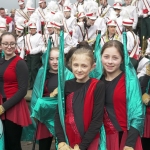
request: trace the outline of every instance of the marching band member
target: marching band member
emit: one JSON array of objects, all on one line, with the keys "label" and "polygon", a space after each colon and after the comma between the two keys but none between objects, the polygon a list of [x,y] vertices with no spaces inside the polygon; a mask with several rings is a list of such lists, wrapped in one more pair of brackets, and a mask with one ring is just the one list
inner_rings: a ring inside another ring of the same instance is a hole
[{"label": "marching band member", "polygon": [[7,31],[6,19],[5,21],[5,19],[0,17],[0,31],[4,31],[2,32]]},{"label": "marching band member", "polygon": [[47,15],[46,18],[46,26],[44,26],[48,29],[45,29],[49,32],[45,33],[44,37],[43,37],[45,42],[47,43],[45,44],[47,48],[49,38],[51,38],[52,46],[52,47],[56,47],[58,42],[58,35],[54,32],[53,21],[53,17],[55,17],[51,15]]},{"label": "marching band member", "polygon": [[114,10],[116,13],[117,18],[116,19],[116,23],[117,27],[116,25],[116,30],[119,36],[120,35],[121,37],[122,33],[123,26],[122,23],[122,19],[123,19],[121,15],[120,14],[120,13],[122,9],[122,0],[115,0],[115,3],[113,5]]},{"label": "marching band member", "polygon": [[145,36],[147,40],[149,37],[150,39],[150,0],[141,0],[142,14],[143,17],[142,22],[142,27],[141,25],[142,31],[142,37]]},{"label": "marching band member", "polygon": [[[57,43],[57,47],[59,44],[59,40],[60,42],[59,38],[60,30],[61,26],[63,26],[63,16],[62,11],[61,13],[60,11],[56,13],[53,18],[53,23],[54,31],[58,36],[58,41],[56,41]],[[64,35],[64,52],[66,55],[71,48],[72,47],[74,46],[74,42],[71,37],[69,33],[65,32]]]},{"label": "marching band member", "polygon": [[74,29],[77,23],[76,18],[73,16],[71,16],[71,10],[72,12],[71,4],[69,0],[66,0],[64,4],[64,10],[63,8],[64,14],[64,26],[66,31],[72,36],[73,32]]},{"label": "marching band member", "polygon": [[143,15],[142,11],[143,13],[142,8],[142,4],[141,0],[133,0],[131,4],[131,5],[136,7],[138,15],[138,21],[136,29],[134,30],[135,34],[139,35],[140,43],[141,48],[142,46],[142,34],[141,36],[142,32],[142,29],[143,31],[141,24],[142,26],[142,13]]},{"label": "marching band member", "polygon": [[46,1],[44,0],[39,0],[39,5],[38,9],[37,7],[35,11],[38,16],[38,17],[40,20],[41,24],[41,28],[40,32],[43,34],[45,33],[42,33],[45,25],[45,13],[44,8],[45,10],[45,5]]},{"label": "marching band member", "polygon": [[78,0],[73,4],[73,8],[72,11],[74,16],[77,16],[79,12],[80,7],[79,9],[79,7],[82,6],[85,6],[83,5],[87,2],[84,0]]},{"label": "marching band member", "polygon": [[107,23],[107,30],[105,34],[101,37],[101,46],[102,46],[107,42],[111,40],[116,40],[121,41],[121,37],[116,31],[117,24],[116,21],[116,17],[117,16],[113,15],[109,17],[110,19]]},{"label": "marching band member", "polygon": [[27,59],[27,65],[29,69],[29,82],[30,84],[29,89],[32,89],[33,87],[34,81],[39,68],[41,64],[40,63],[40,58],[42,50],[42,49],[44,46],[44,42],[41,34],[37,33],[37,29],[36,24],[34,21],[32,23],[31,21],[29,25],[30,33],[27,34],[25,38],[25,44]]},{"label": "marching band member", "polygon": [[0,17],[5,19],[6,20],[7,30],[8,32],[12,32],[13,22],[11,17],[7,16],[4,8],[0,8]]},{"label": "marching band member", "polygon": [[19,25],[19,24],[16,23],[16,30],[17,40],[17,44],[15,53],[18,55],[22,58],[24,58],[25,52],[25,44],[24,46],[25,42],[25,41],[23,33],[24,27]]},{"label": "marching band member", "polygon": [[79,5],[78,8],[77,20],[77,24],[79,22],[84,22],[86,17],[84,7],[83,9],[83,5]]},{"label": "marching band member", "polygon": [[122,9],[126,8],[125,9],[125,13],[127,13],[128,14],[130,19],[133,21],[133,25],[132,26],[133,30],[135,30],[137,26],[138,21],[138,17],[137,8],[135,6],[131,6],[131,4],[132,0],[124,0],[125,4],[125,5]]},{"label": "marching band member", "polygon": [[97,18],[97,12],[98,8],[95,3],[97,2],[91,1],[90,1],[86,3],[86,7],[85,10],[86,14],[86,18],[84,22],[79,22],[77,26],[76,26],[72,36],[73,41],[75,44],[76,45],[81,42],[83,41],[87,41],[89,44],[90,45],[94,44],[96,37],[97,30],[97,26],[95,25],[94,24],[94,23]]},{"label": "marching band member", "polygon": [[20,8],[18,9],[16,9],[15,16],[14,20],[15,18],[15,22],[17,22],[18,18],[21,17],[27,21],[29,20],[29,18],[27,14],[27,9],[25,8],[25,4],[24,0],[18,0],[18,3]]},{"label": "marching band member", "polygon": [[[36,14],[36,16],[37,16],[37,13],[35,13],[35,8],[31,6],[33,5],[33,1],[32,0],[27,0],[26,7],[27,8],[27,13],[29,17],[29,21],[30,21],[30,16],[32,18],[33,16],[35,16],[35,14]],[[36,17],[36,19],[37,21],[36,21],[37,31],[39,33],[41,32],[41,22],[40,22],[40,18],[39,17]],[[34,15],[33,15],[34,14]],[[31,20],[32,20],[32,19]]]},{"label": "marching band member", "polygon": [[98,12],[99,16],[105,19],[105,22],[107,22],[107,17],[110,15],[112,10],[113,10],[111,6],[108,4],[107,0],[99,0],[100,4]]},{"label": "marching band member", "polygon": [[127,47],[128,53],[130,57],[132,63],[136,70],[138,64],[139,56],[139,49],[140,51],[139,46],[139,42],[140,44],[139,38],[133,31],[132,27],[133,25],[133,21],[131,19],[125,18],[123,20],[123,24],[126,30],[127,36]]}]

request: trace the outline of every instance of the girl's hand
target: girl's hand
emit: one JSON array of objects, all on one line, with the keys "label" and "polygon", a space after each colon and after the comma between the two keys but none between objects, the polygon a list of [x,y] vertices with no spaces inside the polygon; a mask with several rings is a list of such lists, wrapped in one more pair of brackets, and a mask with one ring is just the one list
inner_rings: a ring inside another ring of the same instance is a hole
[{"label": "girl's hand", "polygon": [[1,105],[0,106],[0,115],[2,115],[5,111],[4,107]]},{"label": "girl's hand", "polygon": [[79,146],[77,144],[75,145],[73,150],[80,150]]},{"label": "girl's hand", "polygon": [[126,146],[122,149],[125,150],[135,150],[131,147]]},{"label": "girl's hand", "polygon": [[72,150],[72,148],[64,142],[62,142],[58,144],[58,150]]}]

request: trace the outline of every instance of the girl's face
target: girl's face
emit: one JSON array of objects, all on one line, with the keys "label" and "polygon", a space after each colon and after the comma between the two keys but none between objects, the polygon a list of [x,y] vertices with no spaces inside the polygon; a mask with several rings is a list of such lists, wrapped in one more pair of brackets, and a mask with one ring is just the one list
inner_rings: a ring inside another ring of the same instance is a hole
[{"label": "girl's face", "polygon": [[114,47],[109,47],[111,48],[106,48],[103,53],[102,56],[102,63],[104,68],[106,72],[107,75],[107,73],[111,74],[109,73],[114,73],[120,70],[120,66],[122,62],[122,58],[120,54],[116,48]]},{"label": "girl's face", "polygon": [[2,48],[5,54],[5,55],[10,57],[13,56],[16,48],[16,43],[15,38],[11,35],[4,35],[2,38],[1,44],[1,48]]},{"label": "girl's face", "polygon": [[72,71],[75,76],[77,80],[77,82],[85,83],[89,78],[89,74],[90,72],[94,67],[95,66],[91,64],[91,58],[85,55],[81,54],[74,54],[72,61],[72,66],[71,64],[72,68]]},{"label": "girl's face", "polygon": [[55,50],[52,50],[50,53],[49,61],[50,69],[51,72],[56,73],[58,72],[58,62],[59,52]]},{"label": "girl's face", "polygon": [[116,32],[116,27],[114,26],[108,26],[108,30],[109,34],[115,34]]}]

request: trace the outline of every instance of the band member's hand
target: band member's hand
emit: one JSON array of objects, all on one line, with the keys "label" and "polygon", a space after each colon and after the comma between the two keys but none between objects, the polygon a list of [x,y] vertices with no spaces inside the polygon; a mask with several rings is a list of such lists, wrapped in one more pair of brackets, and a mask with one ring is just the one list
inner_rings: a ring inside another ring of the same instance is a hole
[{"label": "band member's hand", "polygon": [[125,150],[135,150],[131,147],[126,146],[122,149]]},{"label": "band member's hand", "polygon": [[72,148],[64,142],[62,142],[58,144],[58,150],[72,150]]},{"label": "band member's hand", "polygon": [[149,64],[147,65],[146,66],[146,75],[150,76],[150,64]]},{"label": "band member's hand", "polygon": [[150,95],[146,93],[145,92],[142,96],[142,100],[145,105],[147,105],[150,100]]},{"label": "band member's hand", "polygon": [[29,55],[30,54],[30,50],[26,50],[26,55]]},{"label": "band member's hand", "polygon": [[55,97],[58,93],[58,88],[54,89],[54,90],[51,94],[50,92],[50,97]]},{"label": "band member's hand", "polygon": [[79,146],[77,144],[75,145],[73,150],[80,150]]},{"label": "band member's hand", "polygon": [[0,115],[2,115],[5,111],[4,107],[1,105],[0,106]]}]

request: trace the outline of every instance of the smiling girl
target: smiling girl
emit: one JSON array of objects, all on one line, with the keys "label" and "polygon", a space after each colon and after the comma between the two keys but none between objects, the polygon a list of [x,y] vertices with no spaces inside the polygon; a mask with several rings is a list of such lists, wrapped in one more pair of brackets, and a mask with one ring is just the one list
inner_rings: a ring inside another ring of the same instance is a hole
[{"label": "smiling girl", "polygon": [[[130,91],[134,94],[134,99],[136,99],[135,102],[130,96],[128,100],[126,88],[126,83],[125,76],[126,78],[126,73],[121,70],[120,67],[124,62],[124,59],[123,46],[121,42],[115,40],[114,42],[113,40],[108,42],[103,46],[101,54],[103,67],[104,67],[104,75],[102,78],[106,86],[105,102],[104,117],[104,123],[106,134],[106,141],[107,149],[110,150],[142,150],[141,143],[139,136],[140,135],[138,126],[142,127],[143,115],[142,107],[142,103],[137,101],[136,95],[138,93],[135,93],[131,90],[139,90],[131,88]],[[132,112],[133,117],[132,122],[136,122],[136,128],[129,120],[128,115],[131,110]],[[134,106],[136,106],[136,110],[135,108],[133,112],[133,109],[129,108],[129,101],[132,101],[132,106],[130,106],[130,107],[134,108]]]},{"label": "smiling girl", "polygon": [[103,82],[93,78],[89,78],[89,74],[91,71],[95,66],[93,54],[91,50],[87,48],[84,47],[77,49],[73,54],[71,58],[71,65],[72,71],[75,77],[74,79],[66,81],[65,86],[65,104],[66,102],[65,109],[65,121],[66,133],[69,141],[69,145],[66,144],[64,135],[60,121],[59,113],[58,112],[56,113],[55,122],[55,126],[56,136],[58,139],[58,146],[59,150],[64,150],[64,149],[68,150],[75,147],[76,146],[77,150],[94,150],[92,149],[97,150],[98,148],[100,135],[99,134],[99,130],[102,124],[104,103],[105,87]]}]

